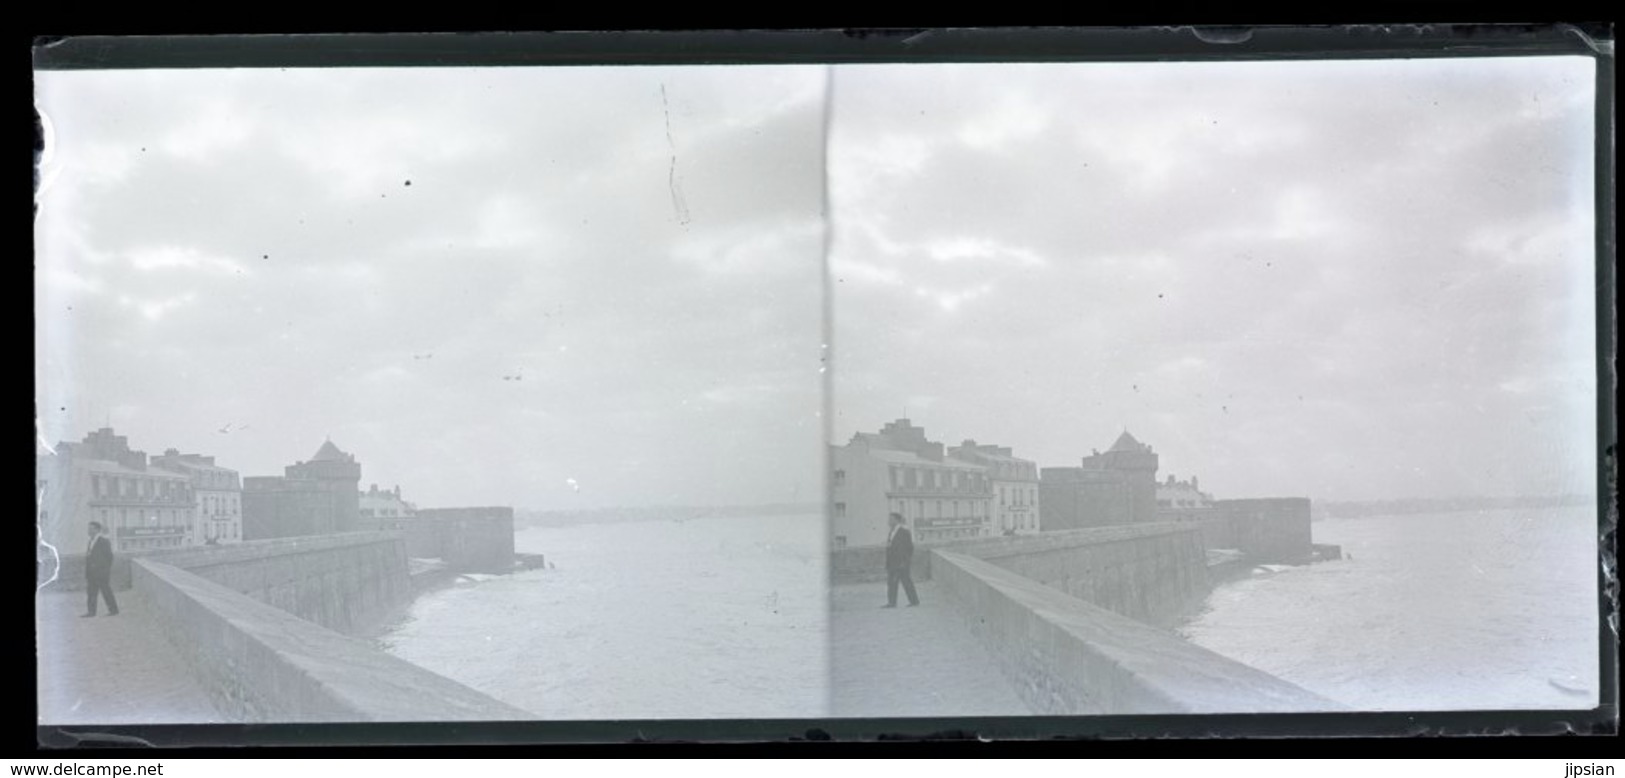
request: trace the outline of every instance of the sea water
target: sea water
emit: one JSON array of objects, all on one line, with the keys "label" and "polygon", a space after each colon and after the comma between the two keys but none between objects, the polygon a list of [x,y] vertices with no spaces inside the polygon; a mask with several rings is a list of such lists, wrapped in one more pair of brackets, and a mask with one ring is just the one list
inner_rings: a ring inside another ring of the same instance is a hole
[{"label": "sea water", "polygon": [[524,529],[516,533],[516,550],[546,555],[547,568],[453,585],[418,598],[405,622],[381,639],[388,652],[547,719],[742,718],[798,718],[827,716],[827,579],[822,515],[676,519]]},{"label": "sea water", "polygon": [[1312,524],[1314,542],[1337,544],[1352,558],[1273,572],[1258,570],[1248,578],[1219,586],[1208,599],[1207,610],[1181,631],[1200,646],[1256,667],[1359,710],[1584,709],[1597,705],[1599,647],[1597,521],[1594,509],[1564,509],[1502,510],[1325,520]]}]

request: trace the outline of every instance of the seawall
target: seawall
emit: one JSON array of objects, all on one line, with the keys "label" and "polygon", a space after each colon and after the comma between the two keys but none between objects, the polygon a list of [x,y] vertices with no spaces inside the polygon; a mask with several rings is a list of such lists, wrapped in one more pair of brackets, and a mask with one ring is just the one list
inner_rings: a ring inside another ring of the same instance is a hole
[{"label": "seawall", "polygon": [[[953,550],[934,550],[933,579],[953,602],[971,632],[981,640],[1027,704],[1040,713],[1061,715],[1277,712],[1331,711],[1344,709],[1340,705],[1266,673],[1201,648],[1165,630],[1092,604],[995,563]],[[1009,566],[1012,554],[1001,557]]]},{"label": "seawall", "polygon": [[184,656],[220,713],[245,722],[515,720],[533,715],[381,651],[355,636],[397,613],[413,596],[402,536],[392,532],[362,532],[336,535],[283,538],[169,553],[130,561],[133,589],[148,603],[175,650]]},{"label": "seawall", "polygon": [[1199,528],[1177,524],[1139,524],[1071,530],[973,541],[944,548],[987,562],[1045,586],[1126,617],[1169,627],[1197,612],[1211,589],[1206,557]]},{"label": "seawall", "polygon": [[345,633],[361,632],[410,603],[414,591],[408,571],[405,543],[399,534],[386,532],[354,532],[330,535],[279,538],[192,550],[179,550],[150,558],[186,571],[316,624]]},{"label": "seawall", "polygon": [[1205,546],[1210,549],[1232,549],[1241,551],[1252,564],[1308,564],[1313,558],[1311,522],[1311,502],[1306,498],[1252,498],[1215,501],[1210,507],[1191,509],[1158,509],[1158,521],[1199,527]]},{"label": "seawall", "polygon": [[509,720],[532,718],[530,714],[373,648],[370,644],[318,625],[173,565],[143,559],[132,562],[133,582],[156,618],[161,621],[175,649],[183,654],[219,713],[236,720],[251,722]]}]

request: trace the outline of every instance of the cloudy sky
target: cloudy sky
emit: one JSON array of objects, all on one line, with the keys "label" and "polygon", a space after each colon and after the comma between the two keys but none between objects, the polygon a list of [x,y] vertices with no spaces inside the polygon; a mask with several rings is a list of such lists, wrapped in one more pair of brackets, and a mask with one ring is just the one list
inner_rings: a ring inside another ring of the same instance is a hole
[{"label": "cloudy sky", "polygon": [[[37,412],[43,441],[75,439],[109,421],[139,449],[209,452],[247,475],[274,474],[331,438],[363,462],[363,483],[397,484],[422,506],[491,503],[552,508],[815,500],[821,492],[823,276],[831,271],[835,441],[907,413],[936,440],[998,442],[1045,466],[1069,464],[1128,429],[1161,453],[1163,474],[1196,475],[1218,497],[1305,495],[1320,499],[1572,492],[1593,489],[1592,61],[1578,58],[1363,62],[838,66],[827,83],[824,67],[401,69],[46,72],[35,76],[48,139],[36,232]],[[822,214],[826,174],[833,211],[827,265]]]},{"label": "cloudy sky", "polygon": [[821,486],[824,71],[820,68],[618,68],[250,70],[37,73],[37,101],[49,134],[36,232],[37,394],[40,435],[46,443],[77,439],[108,420],[139,449],[203,452],[248,475],[280,474],[282,466],[311,456],[327,437],[362,461],[363,483],[397,484],[420,505],[506,504],[551,508],[816,500]]},{"label": "cloudy sky", "polygon": [[1127,429],[1161,453],[1162,474],[1195,475],[1219,497],[1299,495],[1323,499],[1578,492],[1594,489],[1593,62],[1583,58],[1284,63],[854,66],[836,71],[829,181],[834,208],[835,437],[841,441],[906,413],[936,440],[999,443],[1045,466],[1072,464]]}]

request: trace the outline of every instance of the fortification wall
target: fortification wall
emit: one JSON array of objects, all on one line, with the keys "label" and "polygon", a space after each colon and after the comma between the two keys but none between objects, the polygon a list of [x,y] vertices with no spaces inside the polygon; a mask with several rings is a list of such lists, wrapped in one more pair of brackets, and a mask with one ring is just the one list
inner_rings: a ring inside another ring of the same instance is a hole
[{"label": "fortification wall", "polygon": [[438,526],[440,550],[439,556],[452,568],[461,571],[496,573],[513,571],[515,559],[514,524],[512,507],[462,507],[419,510],[414,518],[419,522],[428,522]]},{"label": "fortification wall", "polygon": [[451,571],[462,572],[503,573],[512,571],[516,562],[513,511],[508,507],[473,507],[462,508],[422,509],[412,516],[367,518],[362,520],[363,527],[369,530],[399,532],[404,539],[406,551],[409,557],[442,559]]},{"label": "fortification wall", "polygon": [[[525,720],[533,715],[370,647],[367,643],[297,617],[273,605],[176,566],[152,559],[137,559],[131,565],[133,583],[178,652],[184,656],[221,713],[240,721],[312,722],[490,720]],[[295,569],[304,569],[303,554],[291,553],[282,557]]]},{"label": "fortification wall", "polygon": [[1215,508],[1227,514],[1236,545],[1231,546],[1242,550],[1251,562],[1265,564],[1308,564],[1312,556],[1311,504],[1307,498],[1261,498],[1216,501]]},{"label": "fortification wall", "polygon": [[1054,715],[1297,712],[1342,710],[1340,705],[1273,676],[1201,648],[1171,633],[1084,601],[987,560],[941,548],[934,552],[933,575],[937,586],[952,600],[971,632],[984,642],[1024,699],[1038,713]]},{"label": "fortification wall", "polygon": [[408,571],[405,541],[399,534],[386,532],[356,532],[331,535],[272,539],[199,549],[174,551],[150,558],[186,571],[312,623],[350,635],[365,631],[409,603],[414,591]]},{"label": "fortification wall", "polygon": [[1197,610],[1211,589],[1205,552],[1199,527],[1180,524],[1137,524],[984,540],[955,545],[950,549],[985,561],[1028,579],[1126,617],[1165,627],[1177,623]]},{"label": "fortification wall", "polygon": [[1253,564],[1304,564],[1310,562],[1313,552],[1311,533],[1311,502],[1306,498],[1258,498],[1216,501],[1211,507],[1198,509],[1159,509],[1158,521],[1191,525],[1200,528],[1204,545],[1210,549],[1239,549]]}]

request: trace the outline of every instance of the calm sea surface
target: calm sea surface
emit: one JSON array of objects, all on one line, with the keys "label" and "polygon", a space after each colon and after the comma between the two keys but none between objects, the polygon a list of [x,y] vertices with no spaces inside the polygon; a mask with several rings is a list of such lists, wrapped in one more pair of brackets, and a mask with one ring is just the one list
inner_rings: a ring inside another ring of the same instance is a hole
[{"label": "calm sea surface", "polygon": [[1360,710],[1430,710],[1515,708],[1578,709],[1596,706],[1598,687],[1597,523],[1594,509],[1495,510],[1491,511],[1324,520],[1313,524],[1315,542],[1339,544],[1352,559],[1266,573],[1219,587],[1210,598],[1208,610],[1182,631],[1193,641]]},{"label": "calm sea surface", "polygon": [[826,715],[828,601],[822,515],[647,521],[519,530],[517,550],[545,554],[553,568],[465,583],[420,597],[406,622],[383,638],[387,651],[548,719],[729,718],[820,717]]}]

